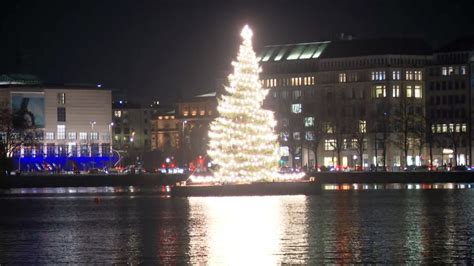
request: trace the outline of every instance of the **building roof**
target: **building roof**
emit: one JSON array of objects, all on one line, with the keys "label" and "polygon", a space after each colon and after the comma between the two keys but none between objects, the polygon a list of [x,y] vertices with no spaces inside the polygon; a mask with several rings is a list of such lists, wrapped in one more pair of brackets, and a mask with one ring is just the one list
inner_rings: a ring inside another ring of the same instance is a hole
[{"label": "building roof", "polygon": [[327,41],[295,44],[275,45],[265,46],[262,51],[258,54],[257,59],[261,62],[275,61],[292,60],[332,58],[368,56],[371,55],[388,55],[392,54],[399,55],[426,55],[431,54],[432,50],[426,41],[420,39],[394,38],[385,38],[383,39],[347,40],[333,41]]},{"label": "building roof", "polygon": [[474,50],[474,35],[470,36],[466,36],[455,40],[442,47],[435,52],[442,53],[452,52],[463,51],[470,51]]},{"label": "building roof", "polygon": [[197,98],[213,97],[216,97],[217,93],[215,92],[212,92],[208,93],[195,96]]},{"label": "building roof", "polygon": [[0,77],[0,85],[37,85],[42,84],[42,82],[37,76],[28,74],[1,74]]},{"label": "building roof", "polygon": [[261,52],[257,55],[257,60],[261,62],[274,61],[288,60],[307,59],[313,59],[318,58],[321,54],[326,48],[330,42],[325,41],[323,42],[300,43],[296,44],[274,45],[265,46]]}]

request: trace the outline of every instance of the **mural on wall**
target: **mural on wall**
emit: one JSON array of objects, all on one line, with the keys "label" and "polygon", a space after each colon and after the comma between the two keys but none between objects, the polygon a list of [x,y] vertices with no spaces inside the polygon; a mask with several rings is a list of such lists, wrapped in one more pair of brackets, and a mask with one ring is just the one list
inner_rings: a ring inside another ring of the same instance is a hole
[{"label": "mural on wall", "polygon": [[44,94],[40,93],[24,92],[13,92],[11,96],[11,100],[13,119],[13,126],[16,128],[44,128],[45,124],[45,117],[44,110],[45,106],[44,101]]}]

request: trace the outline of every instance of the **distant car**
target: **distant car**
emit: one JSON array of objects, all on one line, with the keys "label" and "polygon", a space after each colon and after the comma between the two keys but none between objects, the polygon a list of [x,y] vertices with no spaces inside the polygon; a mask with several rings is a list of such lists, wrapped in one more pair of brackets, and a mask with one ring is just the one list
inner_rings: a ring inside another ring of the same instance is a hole
[{"label": "distant car", "polygon": [[444,172],[448,171],[447,167],[443,165],[441,165],[437,167],[436,168],[435,170],[440,172]]},{"label": "distant car", "polygon": [[461,165],[457,165],[459,166],[453,166],[451,169],[452,172],[459,172],[470,171],[470,168],[466,167],[468,166]]},{"label": "distant car", "polygon": [[415,171],[416,167],[415,165],[410,165],[406,167],[405,167],[404,171],[408,172],[412,172]]}]

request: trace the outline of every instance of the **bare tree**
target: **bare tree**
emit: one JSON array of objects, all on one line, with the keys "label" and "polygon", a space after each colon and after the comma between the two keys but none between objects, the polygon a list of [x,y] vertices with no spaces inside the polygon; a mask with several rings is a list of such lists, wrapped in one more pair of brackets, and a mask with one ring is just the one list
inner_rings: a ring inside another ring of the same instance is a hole
[{"label": "bare tree", "polygon": [[34,126],[28,126],[27,123],[18,123],[18,117],[15,117],[8,104],[4,103],[0,105],[0,169],[2,174],[9,174],[12,169],[12,158],[15,153],[19,153],[22,146],[27,147],[34,147],[37,142],[39,135]]},{"label": "bare tree", "polygon": [[427,143],[427,135],[430,134],[431,130],[428,126],[427,123],[427,119],[425,115],[422,114],[424,113],[415,112],[412,119],[413,119],[413,130],[414,144],[417,151],[418,156],[422,157],[422,155],[423,149]]},{"label": "bare tree", "polygon": [[412,101],[404,95],[399,99],[392,116],[391,117],[395,139],[394,140],[395,145],[398,147],[403,155],[403,158],[401,158],[401,167],[404,168],[407,164],[406,160],[407,160],[410,147],[410,137],[411,139],[414,123],[413,116],[411,111],[413,107]]},{"label": "bare tree", "polygon": [[363,164],[363,154],[366,148],[367,138],[367,126],[366,121],[365,119],[361,119],[352,123],[351,124],[351,128],[350,132],[352,133],[351,135],[353,142],[353,147],[356,151],[357,152],[360,164],[362,170],[364,169]]}]

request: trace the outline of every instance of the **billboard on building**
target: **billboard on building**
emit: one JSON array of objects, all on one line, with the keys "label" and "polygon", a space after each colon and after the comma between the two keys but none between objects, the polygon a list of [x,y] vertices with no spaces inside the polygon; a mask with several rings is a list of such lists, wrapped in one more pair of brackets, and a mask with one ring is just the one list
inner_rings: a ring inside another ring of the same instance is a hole
[{"label": "billboard on building", "polygon": [[26,92],[12,92],[11,97],[11,102],[13,118],[13,126],[16,128],[44,128],[45,124],[45,115],[44,111],[45,107],[44,100],[44,93]]}]

